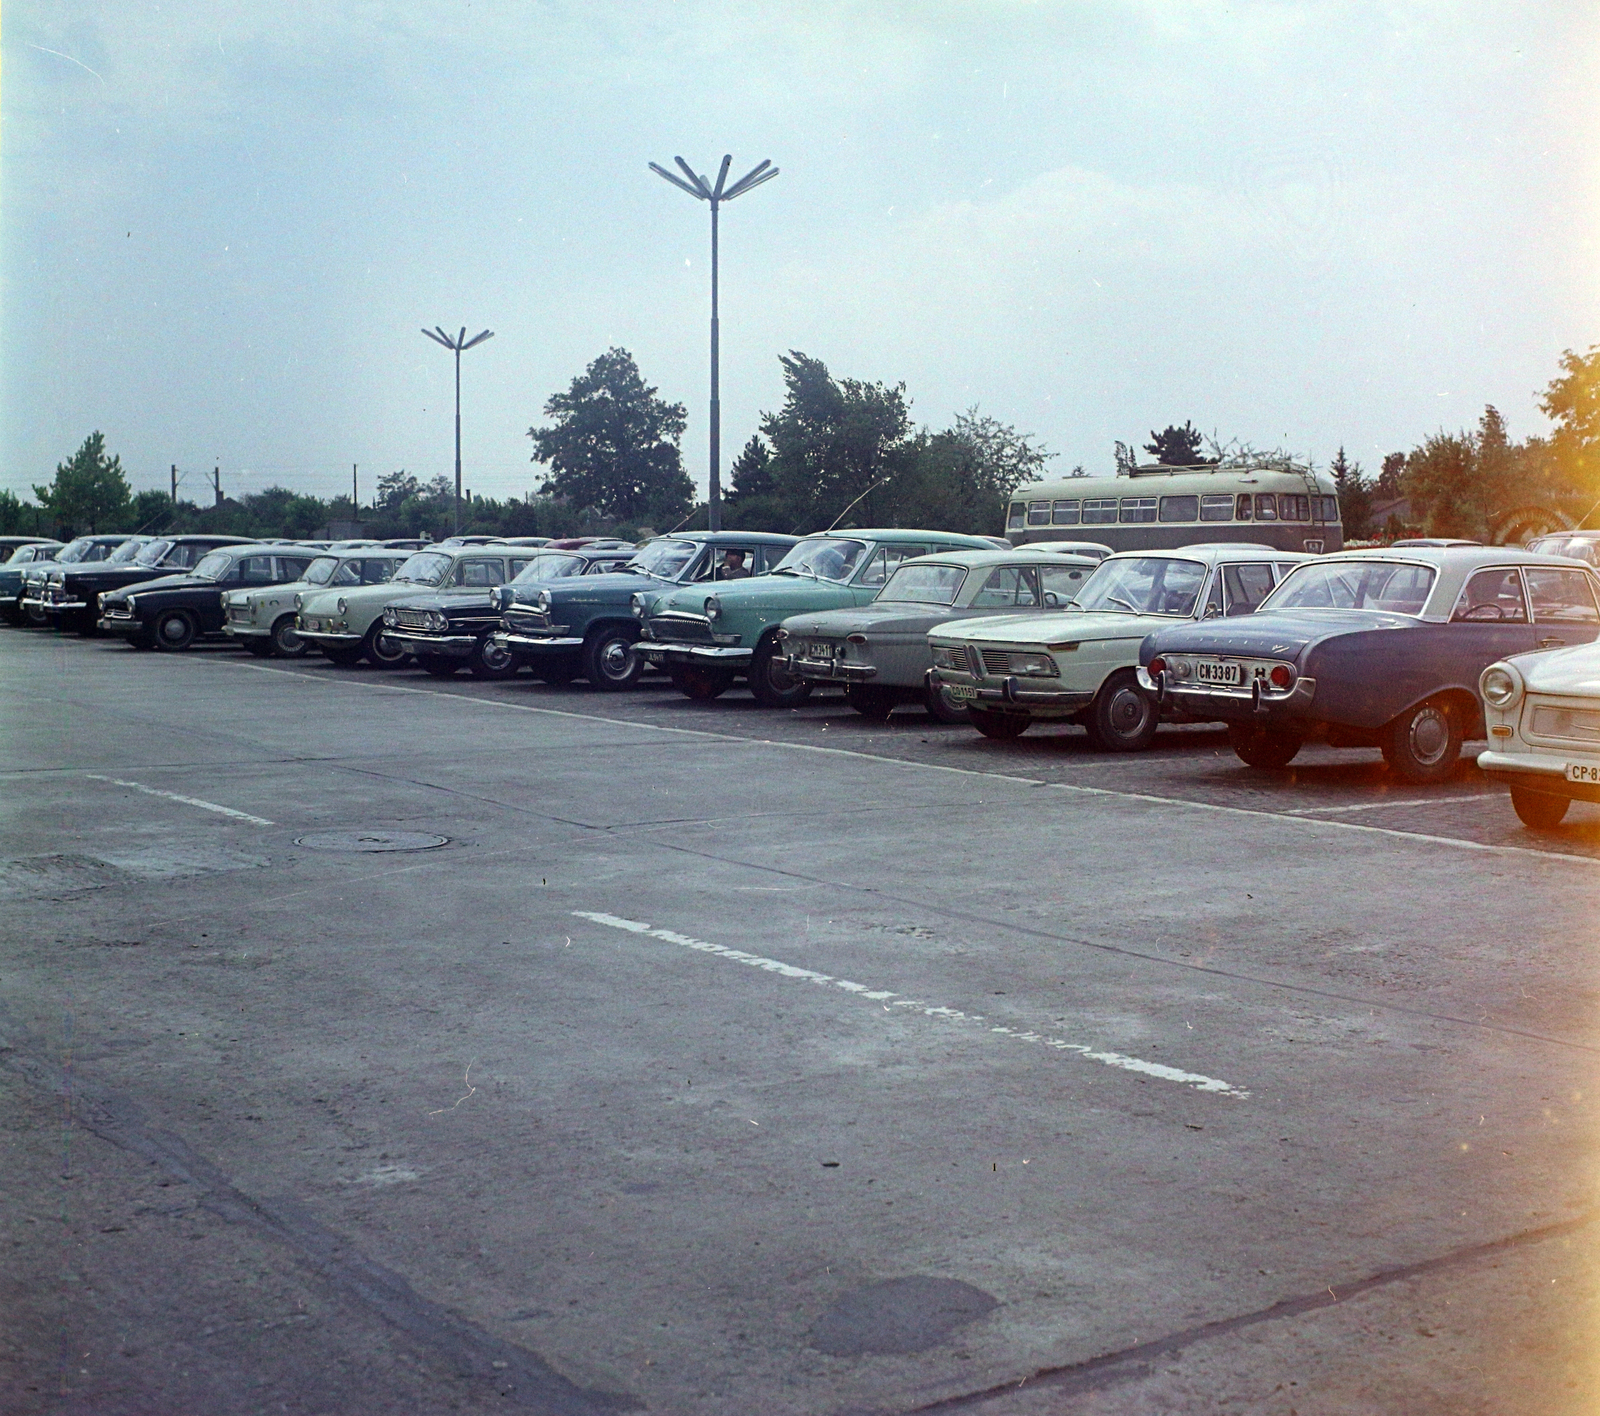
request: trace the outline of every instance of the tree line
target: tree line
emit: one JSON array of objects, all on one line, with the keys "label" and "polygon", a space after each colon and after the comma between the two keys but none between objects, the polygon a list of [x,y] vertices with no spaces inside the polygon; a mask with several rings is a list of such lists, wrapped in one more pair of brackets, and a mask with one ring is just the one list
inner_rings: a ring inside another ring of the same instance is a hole
[{"label": "tree line", "polygon": [[[1042,479],[1053,455],[1034,438],[972,406],[939,431],[914,424],[905,385],[836,377],[820,359],[793,349],[779,358],[784,388],[782,406],[764,414],[732,464],[723,513],[727,527],[801,534],[833,526],[900,525],[996,535],[1005,525],[1005,506],[1016,487]],[[1600,344],[1581,354],[1568,350],[1538,404],[1555,425],[1550,436],[1511,441],[1502,415],[1490,405],[1474,429],[1436,432],[1410,451],[1391,453],[1371,477],[1340,448],[1329,468],[1338,491],[1346,539],[1390,539],[1411,533],[1505,542],[1554,527],[1582,525],[1600,510],[1600,351]],[[662,400],[626,348],[603,352],[542,408],[546,423],[527,429],[542,481],[522,498],[473,497],[462,506],[462,531],[494,535],[638,534],[706,525],[707,514],[682,463],[685,405]],[[347,495],[326,500],[277,487],[204,506],[157,491],[134,492],[98,430],[56,468],[52,483],[35,487],[33,504],[0,490],[0,533],[67,536],[88,531],[203,532],[309,539],[338,522],[359,522],[368,537],[443,537],[451,533],[454,484],[443,474],[425,481],[401,468],[380,478],[372,504],[356,507]],[[1223,451],[1187,422],[1152,432],[1142,452],[1168,466],[1213,466]],[[1135,465],[1136,452],[1119,441],[1113,455],[1119,472]]]}]

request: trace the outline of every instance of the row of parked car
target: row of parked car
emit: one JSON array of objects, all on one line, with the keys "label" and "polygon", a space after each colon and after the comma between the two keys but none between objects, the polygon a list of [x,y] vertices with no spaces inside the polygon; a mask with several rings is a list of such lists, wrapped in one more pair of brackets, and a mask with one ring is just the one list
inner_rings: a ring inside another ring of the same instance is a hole
[{"label": "row of parked car", "polygon": [[431,545],[252,543],[217,537],[83,537],[68,546],[21,546],[0,569],[0,612],[12,622],[121,635],[137,648],[180,651],[204,636],[227,636],[259,656],[294,657],[318,650],[333,662],[502,679],[526,669],[555,685],[584,677],[596,691],[629,690],[654,665],[687,697],[713,700],[740,679],[768,707],[796,705],[821,686],[839,688],[855,711],[883,721],[905,704],[996,739],[1013,739],[1041,720],[1081,723],[1098,749],[1126,753],[1148,747],[1161,722],[1225,722],[1238,757],[1256,768],[1285,768],[1307,741],[1378,748],[1403,780],[1430,783],[1452,773],[1466,739],[1490,737],[1479,766],[1509,783],[1517,814],[1534,828],[1558,824],[1572,799],[1600,800],[1600,581],[1593,566],[1571,555],[1467,544],[1411,545],[1318,555],[1234,542],[1113,553],[1095,542],[1007,543],[940,531],[855,529],[800,537],[736,531],[668,534],[639,547],[616,541],[546,542],[462,538]]}]

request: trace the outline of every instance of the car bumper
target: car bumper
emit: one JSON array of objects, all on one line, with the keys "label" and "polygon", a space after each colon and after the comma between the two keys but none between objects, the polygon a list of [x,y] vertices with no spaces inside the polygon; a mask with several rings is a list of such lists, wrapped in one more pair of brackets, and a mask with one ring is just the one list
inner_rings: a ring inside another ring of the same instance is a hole
[{"label": "car bumper", "polygon": [[1539,754],[1502,752],[1486,748],[1476,757],[1479,768],[1492,777],[1511,786],[1520,786],[1536,792],[1590,802],[1600,802],[1600,783],[1585,783],[1569,781],[1566,777],[1566,759]]},{"label": "car bumper", "polygon": [[746,647],[704,645],[655,641],[641,641],[635,645],[636,651],[652,664],[708,664],[730,669],[749,665],[753,658],[753,649]]},{"label": "car bumper", "polygon": [[581,648],[585,641],[580,637],[534,636],[511,633],[502,631],[491,635],[494,644],[498,647],[519,655],[526,655],[558,650],[566,651]]},{"label": "car bumper", "polygon": [[469,635],[417,635],[386,628],[383,633],[387,640],[413,655],[464,659],[469,658],[478,646],[478,637]]},{"label": "car bumper", "polygon": [[296,633],[302,639],[312,644],[321,645],[342,645],[359,644],[364,640],[361,634],[349,632],[311,631],[297,628]]},{"label": "car bumper", "polygon": [[1080,712],[1091,704],[1097,691],[1024,687],[1025,680],[1017,676],[1010,676],[996,683],[977,679],[972,676],[935,668],[930,673],[928,682],[933,689],[948,688],[954,701],[982,705],[1022,707],[1039,716],[1069,716]]},{"label": "car bumper", "polygon": [[791,656],[785,660],[787,670],[792,676],[808,681],[844,683],[861,683],[877,678],[879,671],[875,665],[851,663],[834,660],[824,661]]},{"label": "car bumper", "polygon": [[222,626],[222,631],[226,636],[234,638],[269,637],[271,632],[268,628],[250,624],[227,622]]},{"label": "car bumper", "polygon": [[97,621],[97,627],[104,632],[116,634],[128,634],[140,632],[143,628],[142,620],[133,615],[117,615],[105,614]]},{"label": "car bumper", "polygon": [[55,607],[50,603],[37,596],[24,595],[19,600],[19,605],[25,610],[31,610],[37,612],[46,612]]},{"label": "car bumper", "polygon": [[1157,698],[1163,709],[1175,709],[1190,717],[1204,721],[1271,722],[1277,718],[1308,718],[1317,687],[1315,678],[1301,677],[1286,694],[1258,694],[1252,691],[1176,686],[1165,680],[1157,683],[1142,666],[1135,672],[1140,689]]},{"label": "car bumper", "polygon": [[80,600],[64,601],[41,600],[32,602],[46,613],[71,612],[83,611],[91,608],[88,602]]}]

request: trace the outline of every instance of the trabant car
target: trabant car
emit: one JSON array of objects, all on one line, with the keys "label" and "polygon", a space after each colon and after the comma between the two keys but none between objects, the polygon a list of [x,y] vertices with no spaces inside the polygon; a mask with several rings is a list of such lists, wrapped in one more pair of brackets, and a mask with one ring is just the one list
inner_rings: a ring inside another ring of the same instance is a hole
[{"label": "trabant car", "polygon": [[438,589],[481,595],[519,573],[540,551],[442,542],[411,554],[385,584],[324,588],[298,593],[296,633],[336,664],[352,665],[363,659],[377,668],[399,668],[410,658],[410,652],[390,637],[382,615],[389,606]]},{"label": "trabant car", "polygon": [[541,562],[499,592],[503,626],[494,636],[496,646],[531,664],[535,673],[549,682],[565,682],[581,674],[596,690],[619,691],[632,687],[640,677],[644,662],[635,651],[640,616],[657,596],[676,587],[762,575],[779,563],[798,538],[768,533],[725,531],[716,533],[697,531],[660,536],[634,553],[617,574],[580,574],[574,565],[553,576],[546,573]]},{"label": "trabant car", "polygon": [[126,637],[136,648],[156,648],[171,652],[185,650],[199,638],[222,633],[225,618],[224,603],[227,594],[236,587],[273,584],[298,577],[307,563],[307,553],[284,555],[284,547],[248,544],[224,546],[210,552],[189,570],[102,594],[100,629]]},{"label": "trabant car", "polygon": [[1038,720],[1069,720],[1084,725],[1094,746],[1105,751],[1138,751],[1150,746],[1161,716],[1154,701],[1139,691],[1135,675],[1141,641],[1154,630],[1181,621],[1250,614],[1283,576],[1310,555],[1235,542],[1167,550],[1122,552],[1101,562],[1063,615],[1054,613],[951,622],[930,634],[936,680],[953,700],[967,702],[971,723],[988,738],[1015,738]]},{"label": "trabant car", "polygon": [[1464,740],[1484,736],[1483,716],[1476,692],[1482,671],[1494,661],[1522,651],[1591,642],[1600,632],[1600,580],[1582,562],[1502,547],[1467,546],[1341,552],[1296,569],[1249,619],[1228,623],[1199,623],[1157,631],[1141,646],[1141,686],[1151,698],[1200,719],[1226,721],[1235,752],[1251,767],[1287,766],[1306,740],[1321,739],[1336,747],[1378,747],[1395,774],[1412,783],[1439,781],[1454,769]]},{"label": "trabant car", "polygon": [[901,561],[949,549],[995,550],[995,546],[979,537],[927,530],[871,529],[827,532],[806,537],[793,546],[771,573],[707,591],[703,586],[687,586],[658,596],[643,608],[638,652],[651,662],[666,668],[677,690],[694,699],[716,698],[730,686],[737,674],[746,676],[756,700],[769,707],[788,706],[808,698],[814,685],[790,675],[776,632],[780,621],[794,614],[864,605],[872,600]]},{"label": "trabant car", "polygon": [[52,559],[37,561],[23,567],[17,602],[20,620],[34,626],[45,626],[49,621],[43,602],[43,592],[49,568],[64,565],[88,564],[106,560],[122,545],[132,538],[126,534],[96,534],[78,537],[59,550]]},{"label": "trabant car", "polygon": [[304,552],[304,569],[297,579],[270,586],[253,586],[227,593],[224,633],[258,657],[298,657],[308,653],[310,646],[297,632],[295,598],[300,593],[326,588],[338,589],[386,583],[409,556],[409,551],[386,549],[373,543],[363,547]]},{"label": "trabant car", "polygon": [[[499,679],[515,675],[523,662],[512,651],[496,642],[494,636],[501,625],[501,584],[482,580],[475,584],[446,585],[430,593],[411,594],[384,607],[385,636],[415,658],[424,671],[439,677],[449,676],[464,665],[476,678]],[[547,578],[571,575],[604,575],[625,565],[634,553],[634,549],[598,549],[592,545],[576,552],[552,552],[526,547],[511,563],[514,584],[537,585]],[[485,548],[503,549],[503,542]]]},{"label": "trabant car", "polygon": [[201,534],[166,537],[131,536],[105,560],[86,564],[52,566],[45,569],[46,582],[40,595],[46,616],[59,629],[72,629],[83,635],[97,634],[101,597],[108,592],[189,570],[209,553],[224,546],[256,544],[243,537]]},{"label": "trabant car", "polygon": [[777,630],[791,676],[811,683],[843,685],[849,706],[870,719],[884,720],[901,704],[920,703],[941,722],[966,722],[967,704],[953,702],[931,683],[932,655],[928,632],[953,620],[1067,607],[1100,561],[1061,553],[1053,546],[998,551],[952,551],[901,562],[869,606],[791,616]]},{"label": "trabant car", "polygon": [[65,548],[59,541],[39,541],[14,548],[5,563],[0,566],[0,618],[13,625],[20,625],[25,620],[20,605],[24,572],[27,567],[52,560]]},{"label": "trabant car", "polygon": [[1552,830],[1564,819],[1573,800],[1600,802],[1600,643],[1512,656],[1488,666],[1480,677],[1479,690],[1484,706],[1489,747],[1478,755],[1478,768],[1509,786],[1512,806],[1522,823],[1536,830]]}]

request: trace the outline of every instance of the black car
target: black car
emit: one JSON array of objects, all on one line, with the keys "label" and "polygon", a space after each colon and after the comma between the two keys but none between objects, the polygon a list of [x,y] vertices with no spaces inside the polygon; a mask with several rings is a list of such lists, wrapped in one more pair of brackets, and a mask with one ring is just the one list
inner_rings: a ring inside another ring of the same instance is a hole
[{"label": "black car", "polygon": [[47,618],[59,629],[71,629],[85,635],[97,634],[101,596],[111,591],[190,570],[207,554],[224,546],[253,544],[248,538],[222,535],[184,535],[168,537],[132,537],[105,561],[44,567],[45,582],[40,599]]},{"label": "black car", "polygon": [[55,541],[42,541],[9,548],[6,562],[0,566],[0,617],[10,624],[19,625],[24,622],[20,601],[25,570],[30,566],[54,560],[64,548],[62,543]]},{"label": "black car", "polygon": [[186,649],[199,637],[221,634],[225,620],[224,601],[230,590],[297,580],[313,556],[307,549],[244,543],[215,549],[185,573],[162,577],[101,595],[100,630],[124,636],[136,647],[176,651]]},{"label": "black car", "polygon": [[[448,588],[395,601],[382,611],[386,637],[415,656],[419,665],[434,676],[449,676],[465,665],[475,677],[496,679],[514,676],[522,662],[490,637],[501,627],[500,582],[486,577],[478,583],[454,582]],[[511,582],[520,587],[560,576],[602,574],[618,570],[634,557],[635,548],[623,542],[601,550],[591,546],[569,551],[539,551],[526,547],[527,560]]]},{"label": "black car", "polygon": [[42,627],[48,623],[48,617],[43,605],[42,596],[48,570],[57,566],[73,564],[85,564],[107,560],[126,542],[137,539],[124,533],[114,534],[93,534],[78,537],[59,550],[53,559],[38,561],[22,567],[16,603],[16,617],[11,621]]}]

